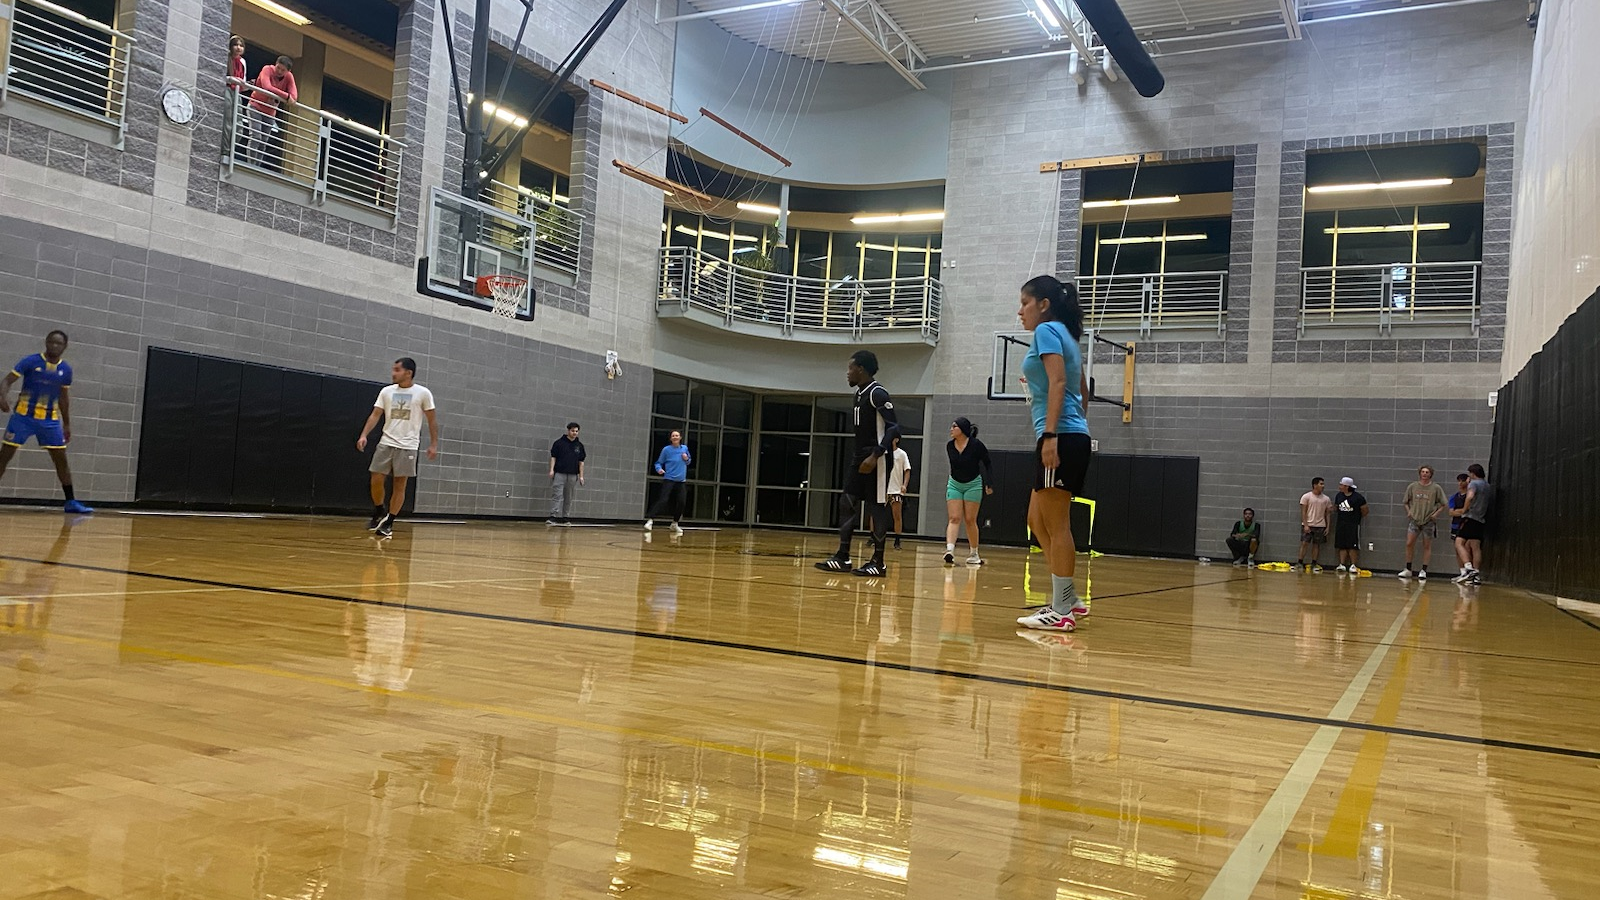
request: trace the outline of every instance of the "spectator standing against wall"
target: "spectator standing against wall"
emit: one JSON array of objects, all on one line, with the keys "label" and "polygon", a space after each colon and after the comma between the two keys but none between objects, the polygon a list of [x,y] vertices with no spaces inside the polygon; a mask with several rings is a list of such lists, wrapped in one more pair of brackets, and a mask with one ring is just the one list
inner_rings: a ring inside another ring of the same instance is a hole
[{"label": "spectator standing against wall", "polygon": [[[1424,465],[1418,469],[1418,480],[1409,484],[1406,490],[1404,505],[1408,518],[1405,568],[1398,574],[1401,579],[1417,578],[1426,581],[1434,541],[1437,536],[1437,519],[1451,507],[1442,487],[1433,481],[1434,471],[1432,467]],[[1420,569],[1414,569],[1415,546],[1420,535],[1423,547]]]},{"label": "spectator standing against wall", "polygon": [[1335,546],[1339,564],[1336,570],[1338,574],[1359,574],[1359,529],[1362,521],[1369,513],[1366,497],[1359,493],[1353,478],[1346,476],[1341,479],[1338,495],[1334,498],[1335,514]]},{"label": "spectator standing against wall", "polygon": [[[1309,573],[1318,573],[1322,571],[1318,561],[1321,546],[1326,543],[1328,522],[1333,501],[1324,493],[1324,479],[1316,476],[1312,481],[1311,490],[1300,498],[1302,533],[1296,565]],[[1311,560],[1308,564],[1304,559],[1309,549]]]},{"label": "spectator standing against wall", "polygon": [[1482,542],[1485,524],[1491,508],[1492,490],[1486,479],[1486,472],[1480,464],[1473,464],[1467,468],[1471,478],[1468,482],[1462,507],[1454,513],[1461,520],[1456,542],[1458,557],[1464,570],[1454,581],[1474,585],[1481,584],[1481,564]]},{"label": "spectator standing against wall", "polygon": [[577,488],[584,484],[586,449],[579,438],[580,426],[578,422],[568,422],[565,434],[553,443],[550,453],[549,477],[552,485],[550,513],[546,525],[561,525],[570,524],[570,514]]}]

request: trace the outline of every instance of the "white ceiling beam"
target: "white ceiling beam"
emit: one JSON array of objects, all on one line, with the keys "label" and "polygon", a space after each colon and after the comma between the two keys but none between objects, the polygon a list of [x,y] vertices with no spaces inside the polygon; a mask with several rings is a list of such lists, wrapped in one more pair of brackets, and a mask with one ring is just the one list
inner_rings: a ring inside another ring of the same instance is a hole
[{"label": "white ceiling beam", "polygon": [[901,76],[919,90],[926,88],[913,70],[928,59],[909,35],[875,0],[821,0],[824,7],[834,12]]},{"label": "white ceiling beam", "polygon": [[761,0],[761,2],[756,2],[718,9],[687,14],[676,15],[663,18],[659,14],[659,1],[656,24],[664,24],[708,18],[776,7],[796,5],[806,2],[806,0]]}]

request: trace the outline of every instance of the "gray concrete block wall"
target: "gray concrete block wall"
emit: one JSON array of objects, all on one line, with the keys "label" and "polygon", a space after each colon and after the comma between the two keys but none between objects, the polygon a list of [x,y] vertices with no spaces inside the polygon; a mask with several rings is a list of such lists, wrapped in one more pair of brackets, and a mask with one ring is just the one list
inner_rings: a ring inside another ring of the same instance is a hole
[{"label": "gray concrete block wall", "polygon": [[[570,418],[581,422],[590,452],[588,486],[580,493],[579,516],[632,519],[644,494],[644,470],[636,456],[639,423],[648,422],[651,372],[636,366],[622,380],[608,381],[595,354],[505,332],[492,317],[451,318],[345,295],[11,217],[0,217],[0,307],[8,311],[0,355],[14,360],[38,350],[48,329],[63,328],[73,337],[68,358],[75,368],[73,465],[80,494],[92,501],[132,501],[146,349],[155,346],[297,369],[384,381],[392,360],[403,355],[418,359],[420,381],[436,393],[443,436],[441,460],[424,465],[418,507],[425,512],[540,516],[547,510],[548,449]],[[0,496],[50,497],[57,491],[47,456],[29,449],[0,487]],[[351,422],[352,442],[361,422]]]},{"label": "gray concrete block wall", "polygon": [[[1420,465],[1431,464],[1446,492],[1454,492],[1454,475],[1475,461],[1487,465],[1491,417],[1484,401],[1420,398],[1217,396],[1156,396],[1138,401],[1134,424],[1122,426],[1117,409],[1100,406],[1090,408],[1091,429],[1102,453],[1197,456],[1201,462],[1196,555],[1228,559],[1222,540],[1245,505],[1255,508],[1266,530],[1261,554],[1262,560],[1294,560],[1298,547],[1298,501],[1315,475],[1327,479],[1330,493],[1341,477],[1352,476],[1369,502],[1370,514],[1361,531],[1363,566],[1397,571],[1404,562],[1405,522],[1402,493]],[[1031,424],[1025,404],[993,402],[980,395],[935,397],[930,400],[931,423],[965,415],[979,423],[985,443],[997,450],[1022,450],[1034,446]],[[943,529],[943,510],[924,507],[921,532],[934,535]],[[1433,554],[1436,571],[1453,571],[1453,552],[1442,539]],[[944,459],[930,454],[929,484],[944,476]],[[1376,544],[1373,553],[1364,550],[1368,541]]]}]

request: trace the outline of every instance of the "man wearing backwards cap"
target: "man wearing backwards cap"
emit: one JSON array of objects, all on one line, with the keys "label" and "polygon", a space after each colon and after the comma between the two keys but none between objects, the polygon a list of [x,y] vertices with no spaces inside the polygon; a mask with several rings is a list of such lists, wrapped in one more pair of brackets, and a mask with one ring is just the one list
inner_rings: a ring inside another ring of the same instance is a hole
[{"label": "man wearing backwards cap", "polygon": [[1359,574],[1358,556],[1359,550],[1359,528],[1362,520],[1368,513],[1367,499],[1358,492],[1353,478],[1347,476],[1340,479],[1339,494],[1335,498],[1335,546],[1339,564],[1335,572],[1341,575],[1348,573],[1352,575]]}]

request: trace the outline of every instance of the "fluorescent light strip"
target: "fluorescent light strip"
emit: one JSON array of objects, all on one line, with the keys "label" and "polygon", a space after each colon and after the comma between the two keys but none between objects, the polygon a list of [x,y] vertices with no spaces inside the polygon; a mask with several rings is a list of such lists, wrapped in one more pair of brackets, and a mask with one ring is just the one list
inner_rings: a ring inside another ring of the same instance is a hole
[{"label": "fluorescent light strip", "polygon": [[1415,225],[1365,226],[1347,226],[1323,229],[1323,234],[1364,234],[1387,233],[1408,233],[1414,231],[1441,231],[1450,229],[1449,223],[1424,223]]},{"label": "fluorescent light strip", "polygon": [[1402,180],[1386,182],[1321,185],[1308,187],[1306,192],[1315,194],[1332,193],[1367,192],[1381,190],[1393,190],[1448,186],[1454,183],[1452,178],[1429,178],[1425,179]]},{"label": "fluorescent light strip", "polygon": [[1176,203],[1181,199],[1178,195],[1157,197],[1135,198],[1123,200],[1110,200],[1090,201],[1082,203],[1082,209],[1129,206],[1135,206]]},{"label": "fluorescent light strip", "polygon": [[775,215],[780,215],[781,211],[779,208],[767,205],[743,202],[738,202],[736,205],[739,210],[764,214]]},{"label": "fluorescent light strip", "polygon": [[702,235],[716,239],[736,241],[747,241],[751,242],[759,240],[756,236],[733,234],[720,233],[702,230],[698,232],[685,226],[680,225],[673,228],[676,232],[691,236]]},{"label": "fluorescent light strip", "polygon": [[931,212],[899,214],[862,214],[852,217],[850,221],[854,224],[876,224],[902,222],[940,221],[945,218],[945,212],[941,211]]},{"label": "fluorescent light strip", "polygon": [[1138,244],[1170,242],[1185,242],[1206,240],[1208,235],[1199,233],[1162,236],[1130,237],[1102,240],[1101,245],[1115,245]]},{"label": "fluorescent light strip", "polygon": [[252,4],[294,24],[298,26],[303,26],[311,23],[308,18],[271,0],[249,0]]}]

